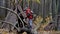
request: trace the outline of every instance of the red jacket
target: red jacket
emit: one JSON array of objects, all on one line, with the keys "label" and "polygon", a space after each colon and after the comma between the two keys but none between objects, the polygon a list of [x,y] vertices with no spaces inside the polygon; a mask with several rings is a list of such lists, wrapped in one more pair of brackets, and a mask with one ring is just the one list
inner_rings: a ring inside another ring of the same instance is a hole
[{"label": "red jacket", "polygon": [[[32,19],[33,17],[32,13],[29,7],[26,11],[26,14],[29,19]],[[29,13],[29,18],[28,16]]]}]

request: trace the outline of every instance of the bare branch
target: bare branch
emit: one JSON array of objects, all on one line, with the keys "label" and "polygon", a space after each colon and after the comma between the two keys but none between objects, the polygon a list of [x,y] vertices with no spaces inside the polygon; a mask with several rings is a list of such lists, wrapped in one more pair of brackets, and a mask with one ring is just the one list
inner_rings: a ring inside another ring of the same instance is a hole
[{"label": "bare branch", "polygon": [[17,29],[19,32],[19,29],[10,22],[6,21],[0,20],[1,24],[2,22],[5,23],[10,24],[11,25]]},{"label": "bare branch", "polygon": [[24,23],[23,22],[17,13],[11,9],[4,7],[0,6],[0,8],[6,9],[13,13],[21,20],[23,26],[24,28]]}]

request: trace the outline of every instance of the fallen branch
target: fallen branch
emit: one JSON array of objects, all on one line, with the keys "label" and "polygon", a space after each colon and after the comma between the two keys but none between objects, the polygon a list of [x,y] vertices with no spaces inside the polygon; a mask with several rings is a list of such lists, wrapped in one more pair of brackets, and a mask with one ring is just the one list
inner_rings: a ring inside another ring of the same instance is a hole
[{"label": "fallen branch", "polygon": [[17,29],[19,32],[19,29],[10,22],[6,21],[0,20],[1,23],[6,23],[11,25]]},{"label": "fallen branch", "polygon": [[4,7],[0,6],[0,8],[6,9],[10,11],[10,12],[15,14],[21,21],[24,28],[24,24],[20,17],[16,12],[11,9]]}]

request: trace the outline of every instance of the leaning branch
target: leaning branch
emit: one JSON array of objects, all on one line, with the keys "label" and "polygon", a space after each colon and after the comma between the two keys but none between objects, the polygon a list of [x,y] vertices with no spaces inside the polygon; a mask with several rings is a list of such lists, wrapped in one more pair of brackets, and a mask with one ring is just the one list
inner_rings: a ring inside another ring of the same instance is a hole
[{"label": "leaning branch", "polygon": [[11,9],[4,7],[0,6],[0,8],[6,9],[10,11],[10,12],[15,14],[21,21],[23,25],[24,28],[24,23],[23,22],[17,13]]}]

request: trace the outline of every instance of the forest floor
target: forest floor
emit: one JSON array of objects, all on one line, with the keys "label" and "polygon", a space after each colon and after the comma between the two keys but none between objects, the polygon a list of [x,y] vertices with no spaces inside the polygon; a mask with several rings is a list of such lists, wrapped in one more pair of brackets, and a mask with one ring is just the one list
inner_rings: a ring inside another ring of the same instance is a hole
[{"label": "forest floor", "polygon": [[[60,34],[60,31],[38,31],[38,34]],[[8,32],[7,30],[1,29],[0,30],[0,34],[17,34],[17,32],[13,31],[15,32]],[[21,34],[28,34],[25,32],[23,33]]]}]

